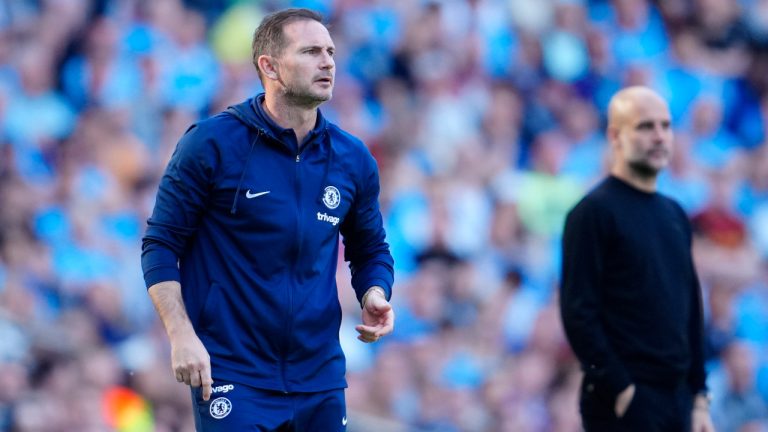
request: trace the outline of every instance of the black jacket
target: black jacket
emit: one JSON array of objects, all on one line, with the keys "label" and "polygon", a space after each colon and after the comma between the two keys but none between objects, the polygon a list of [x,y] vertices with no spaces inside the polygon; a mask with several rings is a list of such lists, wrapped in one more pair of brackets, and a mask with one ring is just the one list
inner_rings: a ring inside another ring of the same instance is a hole
[{"label": "black jacket", "polygon": [[700,289],[691,254],[691,229],[686,214],[676,202],[660,194],[643,192],[615,177],[608,177],[572,209],[567,217],[564,231],[561,294],[561,313],[567,337],[589,380],[612,397],[635,381],[665,386],[686,383],[694,394],[705,389],[702,312]]}]

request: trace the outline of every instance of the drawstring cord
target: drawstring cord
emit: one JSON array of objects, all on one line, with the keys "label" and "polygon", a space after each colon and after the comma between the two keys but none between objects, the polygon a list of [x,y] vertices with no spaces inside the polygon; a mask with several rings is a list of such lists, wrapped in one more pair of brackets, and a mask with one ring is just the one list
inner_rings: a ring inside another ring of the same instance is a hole
[{"label": "drawstring cord", "polygon": [[326,161],[326,165],[324,171],[322,182],[320,183],[321,191],[319,198],[320,203],[322,203],[324,197],[325,189],[328,185],[327,180],[332,162],[333,164],[334,152],[331,144],[330,135],[326,127],[324,131],[325,137],[325,141],[328,148],[328,156]]},{"label": "drawstring cord", "polygon": [[245,160],[244,166],[238,183],[230,212],[232,215],[236,214],[239,195],[244,178],[247,171],[249,161],[253,150],[258,140],[261,133],[261,129],[257,129],[257,133],[255,137],[250,146],[249,151]]}]

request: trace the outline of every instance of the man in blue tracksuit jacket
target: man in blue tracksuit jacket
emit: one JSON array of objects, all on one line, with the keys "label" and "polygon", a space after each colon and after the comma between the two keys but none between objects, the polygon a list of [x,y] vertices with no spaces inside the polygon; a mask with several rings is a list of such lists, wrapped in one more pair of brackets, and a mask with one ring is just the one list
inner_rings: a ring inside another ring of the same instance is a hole
[{"label": "man in blue tracksuit jacket", "polygon": [[289,9],[266,16],[254,35],[253,58],[266,92],[192,126],[181,139],[161,181],[156,202],[143,243],[142,264],[147,288],[167,331],[171,345],[172,367],[178,381],[192,386],[198,431],[278,430],[305,431],[343,431],[347,424],[344,396],[345,358],[339,343],[341,312],[335,281],[339,233],[343,234],[345,259],[351,263],[352,284],[363,309],[358,339],[372,343],[393,330],[394,314],[389,302],[393,280],[393,262],[385,237],[378,201],[379,183],[377,164],[362,142],[324,119],[317,106],[331,97],[334,78],[334,45],[318,14],[306,9]]}]

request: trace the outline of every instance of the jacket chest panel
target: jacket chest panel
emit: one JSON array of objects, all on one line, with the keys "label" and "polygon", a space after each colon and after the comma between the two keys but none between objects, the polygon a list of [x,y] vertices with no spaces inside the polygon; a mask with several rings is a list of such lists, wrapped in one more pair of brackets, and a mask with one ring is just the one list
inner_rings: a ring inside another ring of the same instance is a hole
[{"label": "jacket chest panel", "polygon": [[[257,154],[251,160],[243,174],[243,165],[229,170],[214,187],[211,194],[212,217],[225,219],[227,224],[231,224],[246,232],[264,233],[269,237],[279,236],[283,241],[322,242],[335,237],[353,205],[356,188],[351,174],[341,171],[338,166],[329,166],[323,158],[309,158],[297,162],[289,155],[267,158]],[[231,212],[236,200],[236,212]]]}]

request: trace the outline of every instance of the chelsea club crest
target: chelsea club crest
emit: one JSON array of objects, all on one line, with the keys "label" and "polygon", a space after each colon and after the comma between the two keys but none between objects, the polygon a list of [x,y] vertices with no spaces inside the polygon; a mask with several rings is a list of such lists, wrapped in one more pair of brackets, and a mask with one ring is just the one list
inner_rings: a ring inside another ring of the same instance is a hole
[{"label": "chelsea club crest", "polygon": [[209,410],[211,416],[216,419],[220,419],[225,417],[231,412],[232,408],[232,403],[225,397],[219,397],[211,402]]},{"label": "chelsea club crest", "polygon": [[323,198],[322,200],[325,205],[330,209],[334,209],[338,207],[340,203],[340,192],[336,187],[332,186],[327,186],[324,190]]}]

